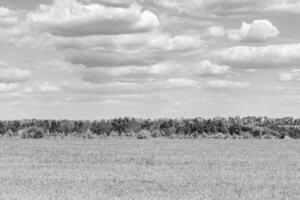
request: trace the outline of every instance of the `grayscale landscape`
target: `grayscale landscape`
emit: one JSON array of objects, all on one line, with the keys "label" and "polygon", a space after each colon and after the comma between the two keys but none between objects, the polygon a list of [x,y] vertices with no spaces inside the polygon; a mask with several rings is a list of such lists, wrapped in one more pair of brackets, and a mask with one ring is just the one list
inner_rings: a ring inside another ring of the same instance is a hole
[{"label": "grayscale landscape", "polygon": [[67,0],[0,0],[0,200],[157,200],[300,200],[300,1],[296,0]]}]

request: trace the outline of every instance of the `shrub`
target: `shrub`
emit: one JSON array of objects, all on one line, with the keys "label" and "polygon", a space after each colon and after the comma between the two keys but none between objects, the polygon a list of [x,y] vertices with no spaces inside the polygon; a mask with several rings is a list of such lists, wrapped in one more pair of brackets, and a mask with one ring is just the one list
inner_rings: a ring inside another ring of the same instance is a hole
[{"label": "shrub", "polygon": [[180,138],[180,135],[172,134],[168,137],[171,139],[176,139]]},{"label": "shrub", "polygon": [[210,138],[215,139],[225,139],[225,135],[221,133],[216,133],[218,134],[215,134],[211,136],[210,137]]},{"label": "shrub", "polygon": [[16,136],[16,133],[9,129],[5,134],[4,137],[9,138]]},{"label": "shrub", "polygon": [[253,136],[248,132],[241,132],[241,135],[239,135],[243,138],[241,139],[253,139]]},{"label": "shrub", "polygon": [[88,130],[83,134],[83,138],[86,139],[92,139],[96,138],[96,134],[94,134],[90,131],[92,130]]},{"label": "shrub", "polygon": [[43,133],[43,129],[39,127],[35,127],[36,126],[32,127],[27,127],[21,130],[20,130],[18,134],[20,138],[25,139],[38,139],[43,138],[44,134]]},{"label": "shrub", "polygon": [[119,135],[119,133],[115,131],[113,131],[108,135],[111,137],[118,137]]},{"label": "shrub", "polygon": [[203,132],[199,137],[199,138],[204,139],[208,139],[209,135],[205,132]]},{"label": "shrub", "polygon": [[293,138],[289,137],[291,136],[285,135],[283,139],[287,140],[291,140]]},{"label": "shrub", "polygon": [[161,131],[156,129],[152,131],[151,132],[151,137],[155,138],[162,137]]},{"label": "shrub", "polygon": [[277,137],[270,134],[266,134],[262,136],[261,139],[277,139]]},{"label": "shrub", "polygon": [[142,130],[138,133],[137,134],[137,139],[149,139],[151,136],[151,132],[147,130]]},{"label": "shrub", "polygon": [[131,130],[132,131],[126,132],[124,132],[120,135],[123,137],[135,137],[136,135],[136,133],[135,132]]}]

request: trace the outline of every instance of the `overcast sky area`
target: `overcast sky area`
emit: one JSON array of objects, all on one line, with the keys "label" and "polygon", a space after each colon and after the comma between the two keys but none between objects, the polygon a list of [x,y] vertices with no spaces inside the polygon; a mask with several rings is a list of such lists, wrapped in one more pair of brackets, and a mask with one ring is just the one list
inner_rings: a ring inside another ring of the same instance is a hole
[{"label": "overcast sky area", "polygon": [[182,117],[249,116],[247,115],[278,117],[289,116],[300,117],[300,1],[292,0],[160,0],[0,0],[0,119],[40,118],[45,119],[98,119],[128,116],[145,118]]}]

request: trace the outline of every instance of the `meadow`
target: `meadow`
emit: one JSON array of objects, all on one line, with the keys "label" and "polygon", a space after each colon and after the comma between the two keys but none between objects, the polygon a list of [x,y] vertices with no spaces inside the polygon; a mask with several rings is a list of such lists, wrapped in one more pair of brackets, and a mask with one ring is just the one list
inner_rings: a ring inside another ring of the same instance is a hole
[{"label": "meadow", "polygon": [[296,140],[198,140],[173,140],[164,138],[144,140],[107,138],[90,140],[78,139],[46,139],[36,140],[0,139],[0,200],[58,200],[113,199],[173,199],[230,200],[246,199],[265,200],[300,200],[300,142]]}]

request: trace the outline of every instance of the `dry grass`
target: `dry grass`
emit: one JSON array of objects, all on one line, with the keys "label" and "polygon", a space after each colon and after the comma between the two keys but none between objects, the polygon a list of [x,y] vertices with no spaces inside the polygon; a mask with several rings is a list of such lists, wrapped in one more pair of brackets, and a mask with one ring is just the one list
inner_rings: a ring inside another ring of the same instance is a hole
[{"label": "dry grass", "polygon": [[93,140],[5,140],[1,139],[0,144],[0,199],[33,200],[38,199],[42,200],[93,199],[192,199],[230,200],[245,199],[270,200],[300,200],[300,142],[293,140],[172,140],[163,139],[143,140],[115,139]]}]

